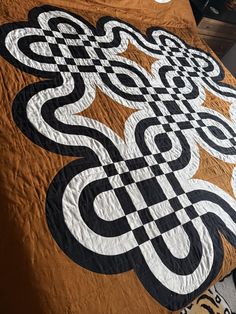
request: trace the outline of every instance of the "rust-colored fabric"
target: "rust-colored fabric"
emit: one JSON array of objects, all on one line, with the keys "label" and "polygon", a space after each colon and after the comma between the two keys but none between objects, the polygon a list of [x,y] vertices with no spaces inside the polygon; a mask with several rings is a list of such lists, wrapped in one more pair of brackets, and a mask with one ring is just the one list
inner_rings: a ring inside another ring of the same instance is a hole
[{"label": "rust-colored fabric", "polygon": [[[106,125],[110,128],[116,133],[123,139],[125,140],[124,130],[125,128],[125,123],[129,116],[137,110],[120,105],[113,100],[98,90],[96,92],[96,96],[94,101],[90,107],[78,114],[98,121]],[[117,118],[114,124],[114,117]]]},{"label": "rust-colored fabric", "polygon": [[[119,274],[107,275],[90,271],[73,262],[57,245],[48,229],[45,213],[45,203],[48,186],[59,170],[78,157],[57,154],[44,149],[30,141],[15,124],[12,115],[12,103],[18,92],[28,85],[45,79],[34,76],[18,69],[1,57],[0,62],[0,169],[0,236],[0,275],[1,279],[0,296],[0,313],[5,314],[96,314],[156,313],[161,314],[180,313],[169,311],[158,303],[147,291],[139,281],[133,270]],[[187,43],[210,53],[215,57],[213,52],[198,37],[196,27],[188,0],[173,0],[165,4],[160,4],[152,0],[119,0],[74,0],[70,1],[58,0],[38,1],[2,0],[0,6],[0,24],[27,20],[28,12],[33,8],[47,3],[80,15],[94,25],[100,17],[108,15],[131,24],[143,33],[149,28],[155,26],[162,27],[178,36]],[[122,138],[125,138],[124,131],[125,122],[136,109],[126,107],[125,104],[118,104],[98,89],[93,105],[76,115],[90,118],[105,124]],[[235,198],[231,179],[235,164],[230,164],[211,156],[202,148],[200,148],[200,166],[193,179],[204,180],[214,184]],[[236,265],[236,249],[222,236],[224,251],[224,261],[220,272],[214,281],[215,282],[231,271]],[[121,55],[125,58],[129,58],[150,73],[155,58],[138,51],[130,43],[128,49]],[[208,91],[204,106],[217,111],[229,119],[230,115],[229,104],[219,99]],[[236,81],[225,68],[225,82],[236,87]],[[106,105],[101,109],[101,102]]]}]

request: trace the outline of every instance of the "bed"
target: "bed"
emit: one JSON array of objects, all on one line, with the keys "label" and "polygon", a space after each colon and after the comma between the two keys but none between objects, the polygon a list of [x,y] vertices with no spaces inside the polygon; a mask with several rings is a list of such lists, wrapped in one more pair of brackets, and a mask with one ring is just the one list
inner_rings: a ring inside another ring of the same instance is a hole
[{"label": "bed", "polygon": [[146,313],[201,313],[188,305],[218,293],[213,285],[236,268],[236,174],[235,170],[236,156],[236,81],[197,34],[197,29],[189,2],[185,0],[173,0],[166,3],[150,0],[140,1],[77,0],[19,1],[3,0],[0,5],[0,66],[1,70],[0,93],[1,97],[0,138],[1,269],[0,312],[4,314],[19,313],[71,314]]}]

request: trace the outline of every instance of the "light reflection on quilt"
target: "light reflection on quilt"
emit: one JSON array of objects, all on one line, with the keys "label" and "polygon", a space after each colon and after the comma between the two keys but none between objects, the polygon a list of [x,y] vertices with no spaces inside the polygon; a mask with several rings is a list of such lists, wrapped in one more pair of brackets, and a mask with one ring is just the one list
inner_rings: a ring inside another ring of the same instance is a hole
[{"label": "light reflection on quilt", "polygon": [[[145,36],[132,26],[122,21],[107,17],[100,19],[95,28],[81,17],[58,8],[44,6],[32,10],[29,15],[29,21],[9,24],[1,26],[0,52],[9,62],[26,72],[48,79],[26,87],[16,97],[13,104],[13,116],[16,124],[28,138],[38,145],[52,152],[68,156],[83,157],[70,163],[57,174],[48,189],[46,204],[47,222],[53,237],[63,251],[75,262],[89,270],[105,274],[115,274],[133,269],[146,290],[165,307],[172,310],[183,308],[206,289],[217,275],[222,265],[223,250],[219,232],[236,247],[236,200],[219,188],[203,180],[192,179],[199,166],[199,145],[213,156],[230,163],[236,163],[236,124],[215,111],[202,106],[205,98],[205,89],[222,99],[231,103],[234,109],[236,94],[235,89],[223,83],[224,73],[221,67],[210,55],[189,46],[173,34],[154,27],[148,30]],[[91,118],[79,115],[93,103],[97,89],[132,112],[125,122],[124,139],[105,124]],[[133,61],[122,56],[130,43],[145,54],[156,59],[150,73]]]}]

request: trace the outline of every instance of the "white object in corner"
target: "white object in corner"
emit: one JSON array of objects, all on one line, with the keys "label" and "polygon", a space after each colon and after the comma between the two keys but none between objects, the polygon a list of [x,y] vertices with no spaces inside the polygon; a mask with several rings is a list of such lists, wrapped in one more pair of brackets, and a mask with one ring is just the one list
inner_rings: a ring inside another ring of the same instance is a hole
[{"label": "white object in corner", "polygon": [[162,3],[166,3],[172,1],[170,0],[154,0],[155,2]]}]

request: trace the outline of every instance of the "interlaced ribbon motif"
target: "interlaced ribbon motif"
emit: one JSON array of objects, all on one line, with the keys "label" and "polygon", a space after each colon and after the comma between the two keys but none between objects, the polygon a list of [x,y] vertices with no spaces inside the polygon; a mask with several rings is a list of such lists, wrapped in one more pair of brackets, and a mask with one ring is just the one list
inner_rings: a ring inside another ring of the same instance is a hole
[{"label": "interlaced ribbon motif", "polygon": [[[224,191],[204,180],[191,179],[199,167],[199,144],[213,156],[230,163],[236,163],[236,127],[233,114],[231,121],[215,111],[202,106],[205,99],[205,90],[230,103],[232,114],[236,103],[236,90],[223,82],[224,72],[220,65],[207,53],[189,46],[176,36],[162,29],[152,28],[144,35],[127,23],[108,17],[101,18],[95,27],[79,16],[55,7],[44,6],[31,10],[28,21],[3,25],[0,29],[0,52],[10,63],[29,73],[48,79],[26,87],[16,97],[13,104],[13,116],[17,125],[28,138],[38,145],[52,152],[64,155],[83,157],[68,164],[56,175],[48,189],[46,203],[46,212],[49,229],[59,246],[73,261],[92,271],[107,274],[121,273],[133,269],[148,292],[165,307],[174,310],[182,308],[208,287],[221,268],[223,257],[223,250],[220,233],[236,248],[236,201]],[[124,140],[105,124],[78,114],[90,106],[96,97],[96,88],[120,104],[135,110],[125,123]],[[147,55],[157,59],[153,64],[151,74],[133,61],[121,55],[130,43]]]}]

